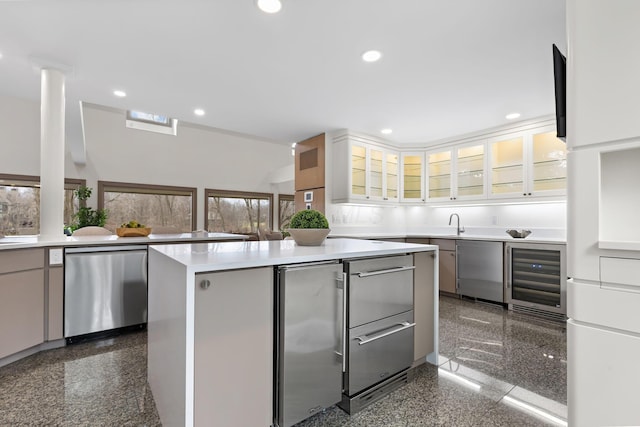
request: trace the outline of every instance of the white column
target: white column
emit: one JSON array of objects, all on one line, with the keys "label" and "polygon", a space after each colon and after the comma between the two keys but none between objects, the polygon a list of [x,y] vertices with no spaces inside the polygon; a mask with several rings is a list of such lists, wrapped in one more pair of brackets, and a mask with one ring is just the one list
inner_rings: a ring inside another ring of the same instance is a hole
[{"label": "white column", "polygon": [[65,139],[65,76],[61,71],[54,69],[41,69],[41,150],[40,173],[40,237],[46,239],[62,238],[63,234],[64,216],[64,173]]}]

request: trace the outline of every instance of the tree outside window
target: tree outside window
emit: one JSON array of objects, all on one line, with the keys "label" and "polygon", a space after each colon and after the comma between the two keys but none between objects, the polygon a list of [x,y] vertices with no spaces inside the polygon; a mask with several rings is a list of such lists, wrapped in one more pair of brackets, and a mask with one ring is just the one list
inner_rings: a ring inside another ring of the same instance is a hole
[{"label": "tree outside window", "polygon": [[107,219],[106,228],[114,230],[122,224],[134,220],[152,229],[152,233],[180,233],[193,231],[196,223],[195,212],[196,189],[194,188],[98,181],[98,209],[103,208],[107,210]]},{"label": "tree outside window", "polygon": [[[0,235],[36,235],[40,233],[40,176],[32,176],[0,174]],[[78,201],[73,195],[74,190],[84,184],[84,180],[74,179],[65,179],[64,190],[64,227],[71,224],[79,206]],[[64,230],[61,228],[61,236]]]},{"label": "tree outside window", "polygon": [[208,231],[243,234],[257,236],[260,230],[271,230],[272,206],[273,195],[268,193],[240,192],[206,189],[206,227]]},{"label": "tree outside window", "polygon": [[291,217],[295,214],[295,210],[294,195],[289,195],[279,194],[279,200],[278,209],[279,229],[284,232],[289,226],[290,221]]}]

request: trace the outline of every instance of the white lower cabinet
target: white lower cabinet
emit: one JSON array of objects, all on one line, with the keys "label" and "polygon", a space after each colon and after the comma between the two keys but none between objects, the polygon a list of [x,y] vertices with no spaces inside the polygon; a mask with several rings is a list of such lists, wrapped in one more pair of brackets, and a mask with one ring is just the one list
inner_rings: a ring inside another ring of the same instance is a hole
[{"label": "white lower cabinet", "polygon": [[196,426],[247,426],[266,427],[272,425],[273,383],[273,268],[269,267],[198,274],[195,281],[194,386],[194,418]]}]

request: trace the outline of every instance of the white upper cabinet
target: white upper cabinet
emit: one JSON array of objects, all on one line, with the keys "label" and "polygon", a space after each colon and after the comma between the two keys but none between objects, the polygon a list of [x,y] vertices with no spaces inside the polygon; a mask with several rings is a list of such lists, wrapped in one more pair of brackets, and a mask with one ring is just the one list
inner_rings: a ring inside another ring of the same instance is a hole
[{"label": "white upper cabinet", "polygon": [[401,155],[401,202],[412,203],[425,203],[425,156],[424,152],[403,152]]},{"label": "white upper cabinet", "polygon": [[488,143],[489,151],[489,198],[506,198],[565,195],[566,191],[566,146],[562,141],[556,138],[554,128],[546,127],[492,138]]},{"label": "white upper cabinet", "polygon": [[333,149],[333,203],[346,202],[359,203],[357,202],[394,203],[399,202],[399,157],[397,151],[353,135],[344,135],[334,140]]},{"label": "white upper cabinet", "polygon": [[449,201],[480,199],[486,198],[487,193],[486,188],[486,143],[482,141],[432,152],[428,152],[426,156],[427,162],[427,198],[428,202],[451,200]]}]

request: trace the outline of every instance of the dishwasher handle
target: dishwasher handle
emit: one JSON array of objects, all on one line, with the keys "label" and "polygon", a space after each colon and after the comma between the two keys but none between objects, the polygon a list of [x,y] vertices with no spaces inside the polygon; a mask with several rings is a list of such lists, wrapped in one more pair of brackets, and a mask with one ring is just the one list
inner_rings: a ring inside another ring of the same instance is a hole
[{"label": "dishwasher handle", "polygon": [[369,335],[358,336],[353,339],[361,341],[357,344],[363,345],[377,340],[413,327],[417,324],[415,322],[411,323],[405,321],[405,322],[398,323],[387,330],[368,336]]},{"label": "dishwasher handle", "polygon": [[112,246],[95,246],[75,247],[65,248],[65,254],[85,253],[106,252],[118,252],[125,251],[142,250],[147,251],[147,245],[114,245]]},{"label": "dishwasher handle", "polygon": [[391,268],[389,269],[379,270],[368,272],[359,272],[355,273],[357,276],[361,278],[374,276],[384,274],[393,273],[410,270],[414,270],[416,266],[403,266],[401,267]]}]

